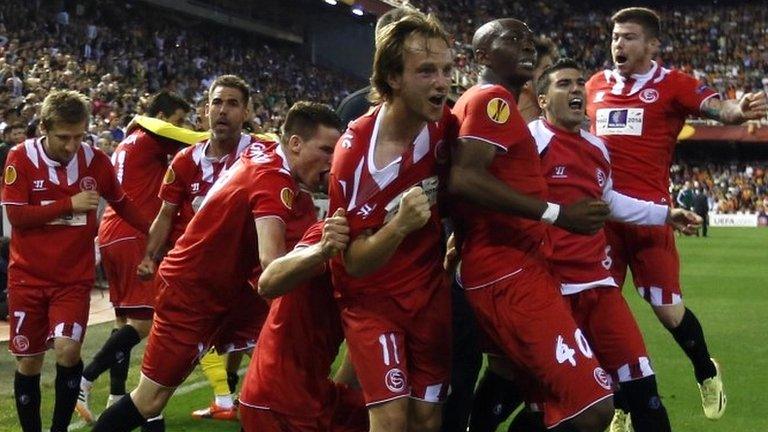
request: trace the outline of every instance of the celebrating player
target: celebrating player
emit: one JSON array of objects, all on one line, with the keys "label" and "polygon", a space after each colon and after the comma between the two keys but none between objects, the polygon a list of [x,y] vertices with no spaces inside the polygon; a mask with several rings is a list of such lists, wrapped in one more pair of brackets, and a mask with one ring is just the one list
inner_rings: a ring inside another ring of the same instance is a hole
[{"label": "celebrating player", "polygon": [[[258,297],[249,281],[256,281],[261,270],[295,244],[310,225],[316,221],[315,210],[310,196],[303,188],[315,190],[326,182],[334,142],[340,137],[340,122],[334,112],[324,105],[300,102],[292,107],[287,114],[280,143],[271,145],[256,143],[248,148],[237,164],[224,173],[214,185],[182,236],[158,269],[164,284],[157,302],[154,321],[142,366],[142,374],[137,389],[104,412],[93,431],[129,431],[161,412],[174,390],[188,376],[198,359],[213,344],[223,351],[236,346],[255,315],[264,319],[267,309],[263,300]],[[234,98],[212,96],[211,100],[226,106],[242,99],[239,95]],[[224,124],[214,126],[225,130]]]},{"label": "celebrating player", "polygon": [[9,271],[10,350],[18,359],[14,383],[14,392],[21,429],[25,431],[41,431],[40,402],[40,375],[46,350],[52,347],[56,355],[55,401],[51,431],[60,432],[67,430],[77,398],[83,365],[80,352],[87,325],[95,262],[93,242],[97,229],[96,210],[100,196],[105,198],[117,214],[141,234],[147,233],[148,221],[122,190],[108,157],[102,152],[82,142],[89,120],[90,104],[82,94],[72,91],[53,91],[45,98],[41,110],[41,138],[28,140],[18,145],[9,153],[4,179],[3,200],[12,228]]},{"label": "celebrating player", "polygon": [[[615,67],[595,74],[587,83],[587,112],[591,121],[591,132],[605,141],[611,157],[615,190],[632,197],[669,205],[669,168],[677,137],[688,115],[700,115],[731,124],[764,117],[768,109],[765,92],[745,94],[740,100],[721,100],[716,92],[680,71],[664,68],[653,60],[659,50],[660,20],[656,12],[643,8],[626,8],[611,17],[614,24],[611,51]],[[692,362],[696,379],[699,384],[704,413],[707,418],[718,419],[723,415],[727,402],[718,365],[710,356],[701,325],[696,317],[684,304],[679,281],[679,259],[671,227],[638,227],[609,223],[606,227],[612,276],[620,286],[624,283],[627,267],[631,268],[635,286],[642,297],[650,304],[657,316]]]},{"label": "celebrating player", "polygon": [[[154,300],[157,293],[153,281],[143,281],[137,276],[136,269],[146,251],[146,234],[138,232],[108,207],[99,226],[99,246],[106,275],[109,282],[110,300],[115,309],[115,329],[83,371],[78,402],[76,406],[79,415],[88,423],[92,423],[94,418],[88,405],[90,391],[94,381],[106,370],[110,369],[110,387],[109,406],[124,395],[131,351],[149,332],[152,320]],[[152,220],[160,207],[161,202],[157,195],[168,164],[168,157],[176,153],[183,143],[153,133],[141,126],[137,126],[117,147],[112,156],[112,161],[117,177],[127,194],[140,209],[146,220]],[[152,97],[146,115],[180,126],[190,109],[189,104],[176,95],[163,91]]]},{"label": "celebrating player", "polygon": [[373,95],[380,101],[375,109],[353,122],[337,145],[329,183],[330,207],[346,209],[351,232],[351,242],[343,258],[332,261],[334,285],[340,296],[341,317],[350,354],[368,406],[371,431],[436,431],[440,425],[440,403],[446,395],[450,368],[450,291],[438,252],[441,247],[441,226],[436,204],[439,156],[450,125],[451,116],[445,105],[450,83],[451,59],[448,36],[435,18],[414,12],[379,30],[377,37],[372,79]]},{"label": "celebrating player", "polygon": [[566,206],[545,202],[547,187],[542,176],[536,146],[515,104],[515,99],[524,84],[531,79],[536,57],[532,33],[524,23],[514,19],[500,19],[485,24],[476,31],[473,41],[477,61],[484,66],[479,83],[463,94],[452,110],[460,123],[457,143],[453,151],[449,187],[459,202],[456,211],[457,241],[461,254],[458,277],[475,312],[480,328],[512,363],[520,380],[531,380],[544,390],[534,395],[530,386],[525,386],[529,401],[544,402],[546,427],[562,426],[583,431],[602,431],[609,421],[613,409],[608,375],[599,366],[557,289],[557,284],[547,268],[548,242],[545,223],[554,224],[574,232],[590,234],[599,230],[608,214],[607,204],[588,198]]}]

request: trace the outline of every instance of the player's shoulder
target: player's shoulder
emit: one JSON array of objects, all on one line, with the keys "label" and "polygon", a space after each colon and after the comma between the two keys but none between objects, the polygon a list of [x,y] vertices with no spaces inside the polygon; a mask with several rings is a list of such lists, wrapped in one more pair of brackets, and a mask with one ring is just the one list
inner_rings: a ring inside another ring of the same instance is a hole
[{"label": "player's shoulder", "polygon": [[465,104],[468,103],[488,103],[495,100],[510,105],[516,105],[514,95],[507,89],[501,85],[488,83],[486,84],[477,84],[466,91],[459,100],[461,102],[463,98]]},{"label": "player's shoulder", "polygon": [[556,134],[554,130],[547,126],[545,121],[541,118],[538,118],[528,123],[527,126],[536,144],[538,153],[541,154],[546,150]]},{"label": "player's shoulder", "polygon": [[607,86],[611,78],[612,71],[608,69],[602,69],[604,70],[599,70],[593,73],[587,81],[585,85],[588,92],[592,89]]},{"label": "player's shoulder", "polygon": [[112,165],[110,157],[107,153],[97,147],[87,143],[88,142],[81,142],[80,149],[79,151],[83,154],[85,160],[86,166],[90,166],[93,162],[94,164],[101,165],[105,164],[111,167]]},{"label": "player's shoulder", "polygon": [[259,141],[251,143],[241,156],[240,161],[243,170],[247,170],[251,172],[256,176],[283,177],[291,177],[290,165],[281,145],[277,142],[263,142]]},{"label": "player's shoulder", "polygon": [[588,131],[581,129],[580,131],[580,135],[583,140],[591,145],[591,147],[595,149],[600,152],[600,153],[606,161],[610,162],[609,153],[604,141],[600,138],[593,134]]}]

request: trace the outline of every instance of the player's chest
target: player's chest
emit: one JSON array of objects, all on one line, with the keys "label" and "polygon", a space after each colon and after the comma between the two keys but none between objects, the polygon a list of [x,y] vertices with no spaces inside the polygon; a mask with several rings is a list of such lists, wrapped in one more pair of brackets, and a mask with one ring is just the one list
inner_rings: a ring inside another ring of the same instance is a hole
[{"label": "player's chest", "polygon": [[671,112],[671,94],[663,88],[648,87],[630,95],[614,94],[608,89],[597,90],[588,96],[588,114],[592,123],[595,134],[599,136],[621,135],[626,136],[638,136],[661,129],[666,129],[666,120]]},{"label": "player's chest", "polygon": [[574,196],[599,198],[608,180],[609,168],[606,163],[600,163],[597,156],[588,150],[578,151],[574,149],[564,149],[560,146],[554,146],[547,151],[542,158],[542,169],[551,195],[563,198]]},{"label": "player's chest", "polygon": [[98,191],[100,186],[96,175],[88,170],[74,174],[70,171],[63,168],[43,167],[43,169],[33,171],[28,177],[29,179],[27,186],[29,194],[30,203],[34,205],[43,205],[44,201],[56,200],[68,196],[72,196],[83,191]]}]

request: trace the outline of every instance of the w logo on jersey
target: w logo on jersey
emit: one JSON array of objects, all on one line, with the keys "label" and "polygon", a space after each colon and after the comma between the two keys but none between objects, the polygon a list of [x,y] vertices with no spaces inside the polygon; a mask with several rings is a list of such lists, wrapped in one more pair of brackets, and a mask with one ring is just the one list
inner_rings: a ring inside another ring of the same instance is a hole
[{"label": "w logo on jersey", "polygon": [[272,161],[272,157],[265,153],[265,146],[261,143],[256,142],[250,145],[245,152],[247,157],[251,159],[255,163],[259,164],[263,164],[268,163]]},{"label": "w logo on jersey", "polygon": [[372,205],[372,206],[368,204],[364,204],[358,211],[357,214],[363,218],[364,219],[370,216],[373,211],[375,210],[376,206],[376,204]]}]

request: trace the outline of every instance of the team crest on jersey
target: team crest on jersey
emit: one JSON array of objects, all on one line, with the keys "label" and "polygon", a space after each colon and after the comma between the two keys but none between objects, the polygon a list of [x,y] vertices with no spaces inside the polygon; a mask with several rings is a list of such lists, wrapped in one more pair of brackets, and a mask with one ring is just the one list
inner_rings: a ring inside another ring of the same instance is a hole
[{"label": "team crest on jersey", "polygon": [[281,190],[280,197],[282,202],[289,210],[293,208],[292,207],[294,200],[294,193],[291,189],[286,187]]},{"label": "team crest on jersey", "polygon": [[659,97],[659,93],[656,89],[648,88],[650,89],[645,89],[640,92],[639,96],[640,100],[646,103],[652,103],[657,101]]},{"label": "team crest on jersey", "polygon": [[90,176],[85,176],[87,177],[83,177],[80,181],[80,187],[81,191],[93,191],[97,190],[97,185],[96,179]]},{"label": "team crest on jersey", "polygon": [[16,180],[18,176],[15,167],[12,165],[8,165],[6,168],[4,177],[4,181],[6,185],[12,185]]},{"label": "team crest on jersey", "polygon": [[175,180],[175,172],[172,167],[168,167],[168,168],[163,179],[163,183],[166,184],[172,184]]},{"label": "team crest on jersey", "polygon": [[596,172],[596,176],[597,182],[600,187],[604,187],[606,180],[606,176],[604,172],[599,168],[597,168]]},{"label": "team crest on jersey", "polygon": [[407,380],[405,374],[398,368],[393,368],[388,371],[385,376],[385,385],[391,392],[396,393],[402,392],[406,388]]},{"label": "team crest on jersey", "polygon": [[612,381],[611,377],[607,374],[605,370],[600,367],[594,368],[593,374],[596,381],[599,385],[607,390],[612,390]]},{"label": "team crest on jersey", "polygon": [[506,123],[509,118],[510,114],[510,108],[508,102],[501,98],[492,98],[488,103],[486,109],[488,117],[494,122],[497,123],[502,124]]},{"label": "team crest on jersey", "polygon": [[13,339],[12,343],[15,349],[20,352],[24,352],[28,350],[29,348],[29,341],[27,337],[23,335],[16,335]]}]

